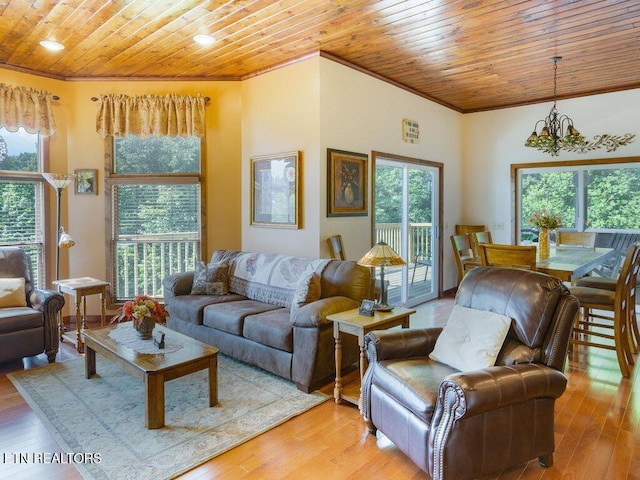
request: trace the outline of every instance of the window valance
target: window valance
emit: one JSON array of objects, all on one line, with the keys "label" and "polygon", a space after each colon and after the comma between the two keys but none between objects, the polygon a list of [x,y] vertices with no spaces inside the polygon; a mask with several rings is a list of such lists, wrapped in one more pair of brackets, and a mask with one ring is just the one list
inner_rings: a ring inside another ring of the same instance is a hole
[{"label": "window valance", "polygon": [[160,137],[165,136],[194,136],[203,137],[205,133],[205,119],[206,101],[204,97],[198,96],[186,96],[171,94],[164,96],[147,95],[143,96],[130,96],[119,94],[102,95],[98,100],[100,105],[97,115],[96,124],[96,131],[103,136],[121,136],[134,135],[144,138],[150,136]]},{"label": "window valance", "polygon": [[51,108],[52,96],[50,92],[34,89],[29,87],[15,86],[0,83],[0,125],[10,131],[15,132],[22,126],[28,133],[39,133],[45,136],[52,135],[56,127]]}]

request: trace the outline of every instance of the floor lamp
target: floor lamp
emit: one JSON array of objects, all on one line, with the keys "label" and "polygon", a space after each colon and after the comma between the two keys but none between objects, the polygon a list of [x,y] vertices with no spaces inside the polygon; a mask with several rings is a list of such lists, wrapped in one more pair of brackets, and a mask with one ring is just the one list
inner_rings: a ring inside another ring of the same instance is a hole
[{"label": "floor lamp", "polygon": [[55,277],[56,281],[59,280],[60,247],[62,246],[67,248],[71,247],[74,243],[70,236],[67,234],[61,226],[61,199],[62,191],[72,182],[76,175],[73,174],[42,173],[43,177],[56,189],[57,201],[57,217],[56,230],[57,234],[56,245],[56,273]]},{"label": "floor lamp", "polygon": [[360,265],[368,267],[381,267],[381,289],[380,302],[374,308],[379,311],[391,311],[393,307],[387,305],[387,287],[384,276],[384,266],[401,266],[407,264],[385,241],[380,241],[356,263]]}]

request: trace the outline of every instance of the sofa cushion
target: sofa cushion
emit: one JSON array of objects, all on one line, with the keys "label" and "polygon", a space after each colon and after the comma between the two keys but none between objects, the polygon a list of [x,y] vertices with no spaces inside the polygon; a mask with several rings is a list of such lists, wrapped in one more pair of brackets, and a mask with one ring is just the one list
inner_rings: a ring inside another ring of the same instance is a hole
[{"label": "sofa cushion", "polygon": [[229,292],[229,268],[227,262],[219,262],[206,264],[202,261],[198,261],[196,265],[191,292],[192,295],[227,295]]},{"label": "sofa cushion", "polygon": [[43,327],[43,315],[40,311],[27,307],[0,308],[0,334],[25,330]]},{"label": "sofa cushion", "polygon": [[221,303],[205,307],[203,314],[203,325],[210,327],[236,335],[242,335],[244,319],[248,316],[283,308],[277,306],[249,299],[232,302]]},{"label": "sofa cushion", "polygon": [[199,325],[203,325],[203,309],[209,305],[246,300],[246,297],[235,294],[227,295],[181,295],[172,297],[169,308],[169,314],[185,321]]},{"label": "sofa cushion", "polygon": [[301,280],[298,285],[293,296],[290,309],[292,312],[309,303],[319,300],[321,297],[321,287],[320,278],[317,273],[313,272]]},{"label": "sofa cushion", "polygon": [[466,371],[480,369],[495,365],[496,359],[504,342],[511,324],[511,318],[503,315],[488,311],[467,308],[459,305],[454,305],[452,312],[429,357],[434,360],[448,365],[461,371]]},{"label": "sofa cushion", "polygon": [[373,369],[373,383],[388,395],[404,406],[425,422],[430,423],[435,409],[439,388],[444,378],[459,371],[445,364],[436,362],[426,357],[415,357],[401,360],[396,359],[389,361],[383,361],[378,364],[378,368]]},{"label": "sofa cushion", "polygon": [[26,301],[25,282],[25,278],[0,278],[0,308],[17,307],[26,307],[27,305]]},{"label": "sofa cushion", "polygon": [[288,352],[293,352],[293,328],[289,321],[289,312],[283,308],[278,309],[256,315],[247,316],[244,320],[243,333],[244,337],[264,345]]}]

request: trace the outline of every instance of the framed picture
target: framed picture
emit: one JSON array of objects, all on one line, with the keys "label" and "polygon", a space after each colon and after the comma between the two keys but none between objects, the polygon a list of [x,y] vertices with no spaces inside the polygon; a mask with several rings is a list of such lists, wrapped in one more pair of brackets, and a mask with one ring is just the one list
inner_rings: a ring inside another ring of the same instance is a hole
[{"label": "framed picture", "polygon": [[328,175],[328,189],[327,196],[328,202],[327,217],[350,216],[367,216],[367,186],[368,156],[364,154],[327,149]]},{"label": "framed picture", "polygon": [[371,300],[363,300],[360,308],[359,309],[359,314],[364,316],[368,316],[370,317],[374,316],[375,304],[375,302]]},{"label": "framed picture", "polygon": [[98,170],[96,169],[74,169],[75,176],[75,194],[98,194],[97,182]]},{"label": "framed picture", "polygon": [[295,229],[299,228],[299,214],[300,152],[295,151],[285,153],[261,156],[251,158],[251,225]]}]

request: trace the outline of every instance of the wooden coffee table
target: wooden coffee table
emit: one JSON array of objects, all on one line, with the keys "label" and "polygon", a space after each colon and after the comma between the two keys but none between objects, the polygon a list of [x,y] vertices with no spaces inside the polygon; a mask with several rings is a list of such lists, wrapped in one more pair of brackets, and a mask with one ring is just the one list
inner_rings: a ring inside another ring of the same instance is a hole
[{"label": "wooden coffee table", "polygon": [[208,368],[209,392],[209,406],[213,407],[218,403],[217,382],[217,360],[218,348],[206,344],[174,331],[158,326],[154,332],[160,330],[166,333],[166,338],[174,340],[182,344],[182,348],[176,351],[158,354],[139,353],[114,341],[108,334],[116,328],[133,328],[130,321],[101,328],[83,331],[85,350],[85,375],[87,379],[96,373],[96,351],[124,370],[144,381],[145,387],[145,424],[148,429],[163,428],[165,421],[164,382]]}]

